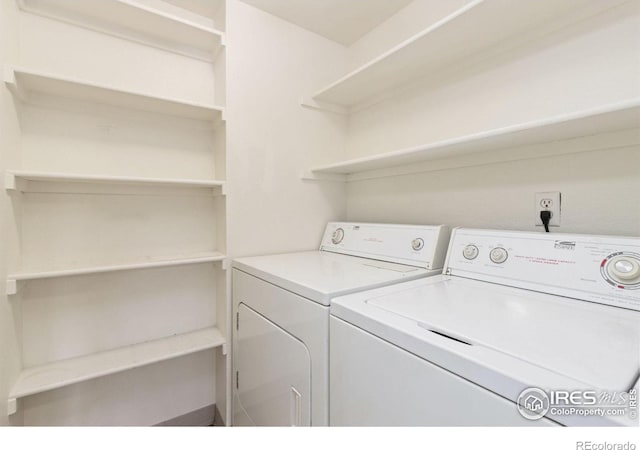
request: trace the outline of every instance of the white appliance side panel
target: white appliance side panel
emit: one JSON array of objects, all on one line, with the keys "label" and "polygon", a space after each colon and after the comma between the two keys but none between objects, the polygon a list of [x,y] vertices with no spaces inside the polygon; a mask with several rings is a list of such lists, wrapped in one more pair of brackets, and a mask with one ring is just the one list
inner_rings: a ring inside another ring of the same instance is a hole
[{"label": "white appliance side panel", "polygon": [[515,404],[489,391],[440,368],[406,351],[332,316],[330,322],[331,339],[330,346],[330,426],[555,426],[555,422],[545,419],[530,422],[519,415]]},{"label": "white appliance side panel", "polygon": [[[234,318],[242,304],[257,312],[290,335],[303,342],[311,357],[311,390],[313,397],[311,404],[311,425],[316,426],[325,426],[328,422],[328,356],[329,308],[238,270],[233,269],[233,298]],[[233,334],[234,370],[237,370],[239,346],[237,342],[238,334],[234,322]],[[234,382],[234,425],[244,423],[236,401],[235,384]],[[239,329],[243,328],[241,318]],[[277,348],[272,352],[278,352]]]},{"label": "white appliance side panel", "polygon": [[238,386],[237,393],[240,411],[246,414],[254,426],[309,426],[311,422],[310,412],[311,366],[311,357],[303,343],[242,303],[238,308],[240,324],[237,343],[237,377]]},{"label": "white appliance side panel", "polygon": [[449,275],[469,278],[630,309],[640,310],[640,238],[549,233],[540,233],[463,229],[455,229],[452,236],[444,272]]},{"label": "white appliance side panel", "polygon": [[449,227],[441,225],[435,226],[380,224],[334,222],[327,224],[321,243],[320,250],[378,260],[399,263],[429,269],[442,269],[450,234]]}]

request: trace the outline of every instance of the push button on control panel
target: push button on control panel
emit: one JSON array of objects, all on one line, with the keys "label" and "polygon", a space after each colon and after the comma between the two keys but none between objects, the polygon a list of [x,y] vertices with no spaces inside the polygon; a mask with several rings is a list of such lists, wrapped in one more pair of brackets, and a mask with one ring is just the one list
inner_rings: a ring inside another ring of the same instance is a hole
[{"label": "push button on control panel", "polygon": [[471,260],[475,259],[478,256],[479,252],[478,248],[474,245],[467,245],[463,250],[463,255],[465,259]]},{"label": "push button on control panel", "polygon": [[497,248],[492,249],[489,256],[491,261],[497,264],[500,264],[506,261],[508,257],[508,253],[504,248],[500,247],[495,247]]},{"label": "push button on control panel", "polygon": [[610,284],[617,285],[621,288],[626,288],[635,289],[640,288],[640,256],[633,254],[618,253],[610,255],[601,263],[601,271],[603,276]]},{"label": "push button on control panel", "polygon": [[414,251],[418,251],[422,249],[424,246],[424,240],[421,238],[414,238],[411,244]]},{"label": "push button on control panel", "polygon": [[333,244],[339,244],[344,238],[344,230],[341,228],[339,228],[334,231],[332,235],[332,239],[331,239]]}]

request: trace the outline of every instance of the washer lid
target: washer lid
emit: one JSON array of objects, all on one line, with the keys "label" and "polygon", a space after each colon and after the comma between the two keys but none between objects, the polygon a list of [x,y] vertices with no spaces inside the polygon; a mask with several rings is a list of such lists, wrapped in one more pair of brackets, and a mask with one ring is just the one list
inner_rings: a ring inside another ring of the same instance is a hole
[{"label": "washer lid", "polygon": [[[353,311],[384,321],[384,315],[391,315],[405,320],[389,320],[391,326],[412,328],[415,335],[428,337],[439,334],[471,344],[462,350],[469,355],[487,354],[487,349],[505,361],[521,361],[557,375],[575,380],[592,387],[611,390],[627,391],[636,380],[640,366],[640,313],[623,309],[574,301],[566,298],[471,280],[441,276],[333,300],[332,313],[353,322]],[[511,364],[493,365],[497,370],[508,372]],[[366,329],[368,324],[362,321],[359,326]],[[420,354],[419,345],[411,351]],[[538,379],[540,387],[548,380]],[[437,335],[435,342],[446,340]],[[376,333],[375,326],[369,326],[371,332]],[[395,344],[403,346],[402,337]],[[428,333],[414,332],[421,329]],[[567,386],[553,386],[561,389]]]},{"label": "washer lid", "polygon": [[387,285],[440,273],[440,270],[428,270],[416,267],[321,251],[309,251],[296,253],[240,258],[233,260],[233,267],[319,303],[329,305],[331,298],[368,289]]}]

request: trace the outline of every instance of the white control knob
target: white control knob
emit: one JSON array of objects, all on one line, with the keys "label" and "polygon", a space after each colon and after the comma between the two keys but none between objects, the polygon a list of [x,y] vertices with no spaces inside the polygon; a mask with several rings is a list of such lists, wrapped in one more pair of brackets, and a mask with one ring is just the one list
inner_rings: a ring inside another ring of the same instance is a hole
[{"label": "white control knob", "polygon": [[333,244],[339,244],[344,238],[344,230],[341,228],[339,228],[334,231],[332,235],[332,239],[331,239]]},{"label": "white control knob", "polygon": [[611,279],[622,284],[633,284],[640,283],[640,260],[634,256],[620,255],[609,260],[606,266],[606,270]]},{"label": "white control knob", "polygon": [[463,255],[465,259],[471,260],[475,259],[478,256],[479,252],[478,248],[474,245],[467,245],[463,250]]},{"label": "white control knob", "polygon": [[414,251],[418,251],[422,249],[424,246],[424,240],[421,238],[414,238],[411,244]]},{"label": "white control knob", "polygon": [[495,247],[497,248],[492,249],[490,253],[490,260],[496,264],[500,264],[506,261],[508,257],[508,253],[504,248],[500,247]]}]

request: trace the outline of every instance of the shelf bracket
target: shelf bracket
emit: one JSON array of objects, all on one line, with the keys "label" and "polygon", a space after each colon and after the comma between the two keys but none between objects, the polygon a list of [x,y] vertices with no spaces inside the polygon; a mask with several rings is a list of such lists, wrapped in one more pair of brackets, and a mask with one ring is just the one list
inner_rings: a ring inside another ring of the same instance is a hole
[{"label": "shelf bracket", "polygon": [[4,74],[4,81],[7,87],[12,94],[17,98],[23,102],[26,102],[28,98],[27,92],[22,89],[16,78],[14,68],[12,67],[6,67]]},{"label": "shelf bracket", "polygon": [[16,413],[17,411],[17,398],[9,398],[7,402],[7,415],[12,415]]},{"label": "shelf bracket", "polygon": [[212,53],[212,59],[214,63],[220,54],[225,50],[226,46],[226,38],[224,33],[220,33],[222,34],[219,34],[219,42],[216,46]]},{"label": "shelf bracket", "polygon": [[225,341],[225,343],[223,343],[221,347],[222,353],[222,354],[226,356],[228,352],[228,345]]},{"label": "shelf bracket", "polygon": [[223,184],[219,186],[213,188],[213,196],[218,197],[222,196],[223,197],[227,195],[226,184]]},{"label": "shelf bracket", "polygon": [[24,281],[12,279],[7,279],[6,284],[6,295],[9,296],[16,295],[22,287],[24,283]]},{"label": "shelf bracket", "polygon": [[301,179],[305,181],[322,181],[343,182],[347,182],[347,174],[325,173],[315,172],[311,171],[309,172],[305,172],[301,175]]},{"label": "shelf bracket", "polygon": [[213,131],[216,131],[221,127],[225,126],[226,122],[226,108],[221,108],[218,115],[211,121],[211,124]]},{"label": "shelf bracket", "polygon": [[23,192],[27,190],[27,185],[28,181],[24,179],[17,177],[14,173],[6,172],[5,174],[5,178],[4,182],[6,191],[16,191]]},{"label": "shelf bracket", "polygon": [[12,173],[7,172],[6,174],[5,172],[5,189],[8,190],[16,190],[17,188],[17,181],[15,175]]},{"label": "shelf bracket", "polygon": [[230,269],[230,262],[228,258],[226,258],[221,261],[221,266],[224,271],[225,269],[225,271]]},{"label": "shelf bracket", "polygon": [[348,108],[340,105],[325,102],[317,101],[310,97],[303,97],[300,101],[300,105],[307,108],[329,112],[341,115],[348,115],[350,112]]}]

